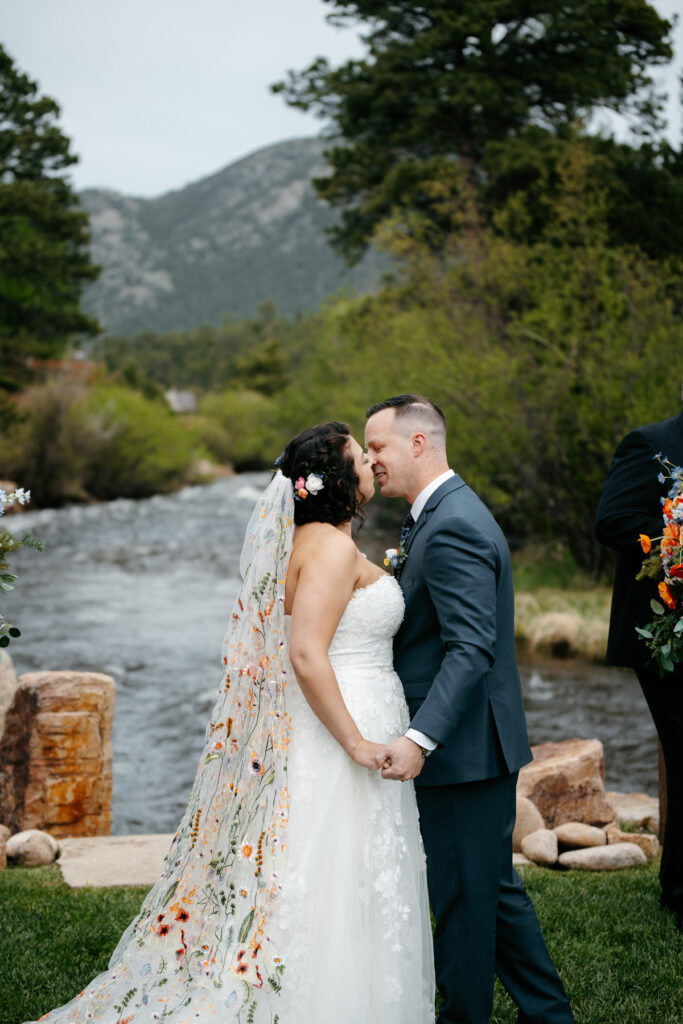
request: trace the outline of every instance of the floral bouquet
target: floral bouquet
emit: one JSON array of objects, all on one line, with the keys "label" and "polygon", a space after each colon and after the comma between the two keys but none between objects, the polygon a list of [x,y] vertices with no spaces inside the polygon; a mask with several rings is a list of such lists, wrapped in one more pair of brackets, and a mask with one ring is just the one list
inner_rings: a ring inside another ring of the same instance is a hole
[{"label": "floral bouquet", "polygon": [[[18,550],[22,547],[30,547],[40,550],[44,549],[44,542],[34,538],[28,533],[17,539],[7,531],[0,531],[0,595],[14,589],[14,584],[18,578],[14,573],[9,572],[9,565],[7,559],[7,555]],[[4,515],[5,508],[9,507],[16,503],[23,506],[30,501],[30,491],[26,491],[21,487],[8,494],[0,488],[0,516]],[[0,612],[0,648],[8,647],[12,639],[21,636],[20,630],[5,619]]]},{"label": "floral bouquet", "polygon": [[667,497],[662,499],[664,528],[662,536],[652,539],[643,533],[638,537],[643,551],[647,556],[636,580],[651,579],[658,582],[659,600],[653,598],[650,603],[655,616],[652,622],[635,629],[649,649],[653,660],[657,665],[662,678],[678,664],[683,663],[683,539],[680,534],[683,521],[683,468],[675,465],[660,453],[654,457],[663,465],[658,477],[660,483],[672,482]]}]

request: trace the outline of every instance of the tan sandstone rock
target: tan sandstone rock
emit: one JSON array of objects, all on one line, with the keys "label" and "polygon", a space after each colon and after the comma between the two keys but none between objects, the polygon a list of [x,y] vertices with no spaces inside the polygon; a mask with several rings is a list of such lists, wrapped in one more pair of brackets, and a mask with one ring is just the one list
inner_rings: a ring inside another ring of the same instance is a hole
[{"label": "tan sandstone rock", "polygon": [[162,871],[164,858],[170,848],[173,838],[172,834],[105,836],[78,838],[68,838],[60,841],[60,855],[58,866],[66,883],[72,887],[94,886],[141,885],[151,886],[159,877]]},{"label": "tan sandstone rock", "polygon": [[579,822],[569,822],[558,826],[554,830],[560,846],[566,849],[586,848],[606,845],[607,839],[605,830]]},{"label": "tan sandstone rock", "polygon": [[4,839],[0,838],[0,870],[2,870],[6,867],[7,863],[6,848],[6,843]]},{"label": "tan sandstone rock", "polygon": [[552,865],[558,860],[558,845],[557,838],[551,830],[543,828],[524,837],[521,843],[521,852],[530,860],[538,864]]},{"label": "tan sandstone rock", "polygon": [[616,814],[606,798],[604,786],[604,755],[602,743],[597,740],[568,739],[563,741],[538,745],[532,748],[533,761],[521,769],[517,789],[518,796],[524,796],[533,801],[550,829],[569,821],[601,826],[616,821]]},{"label": "tan sandstone rock", "polygon": [[532,833],[545,828],[545,823],[540,813],[536,807],[529,799],[518,795],[516,805],[516,821],[512,839],[514,853],[521,852],[521,842],[524,837]]},{"label": "tan sandstone rock", "polygon": [[0,840],[5,841],[9,838],[11,834],[11,830],[6,826],[4,824],[0,824]]},{"label": "tan sandstone rock", "polygon": [[57,842],[52,836],[42,830],[30,829],[16,833],[6,843],[7,858],[17,864],[24,867],[50,864],[56,859],[59,849]]},{"label": "tan sandstone rock", "polygon": [[612,791],[607,791],[606,796],[608,801],[613,808],[619,821],[630,824],[637,828],[648,828],[656,834],[659,830],[659,800],[644,793],[636,792],[623,794]]},{"label": "tan sandstone rock", "polygon": [[111,731],[115,694],[114,680],[109,676],[97,673],[39,672],[21,676],[6,716],[5,730],[0,742],[0,804],[5,822],[12,830],[40,828],[57,837],[109,834],[111,827],[111,800],[112,766]]},{"label": "tan sandstone rock", "polygon": [[12,702],[17,686],[17,681],[11,658],[7,651],[3,649],[0,661],[0,737],[2,736],[5,716],[8,709]]},{"label": "tan sandstone rock", "polygon": [[560,854],[559,863],[565,867],[586,870],[615,870],[647,864],[647,858],[641,849],[634,844],[623,843],[620,844],[573,850]]},{"label": "tan sandstone rock", "polygon": [[651,834],[622,832],[616,824],[607,826],[604,831],[609,844],[616,844],[631,843],[637,845],[645,854],[647,858],[651,860],[660,853],[661,847],[657,836]]}]

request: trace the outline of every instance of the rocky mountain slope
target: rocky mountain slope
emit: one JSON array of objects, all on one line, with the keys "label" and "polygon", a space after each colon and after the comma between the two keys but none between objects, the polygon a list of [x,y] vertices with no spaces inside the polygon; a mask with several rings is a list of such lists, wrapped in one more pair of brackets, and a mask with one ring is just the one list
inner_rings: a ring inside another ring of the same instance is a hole
[{"label": "rocky mountain slope", "polygon": [[105,190],[86,190],[80,194],[81,203],[90,216],[93,260],[103,268],[99,280],[88,287],[84,297],[84,309],[98,317],[109,334],[125,335],[147,329],[162,331],[191,328],[203,323],[218,323],[226,316],[240,318],[251,315],[262,301],[270,299],[285,313],[310,310],[343,286],[366,292],[376,284],[385,262],[374,252],[360,265],[349,271],[331,250],[324,232],[336,214],[315,196],[309,179],[326,172],[321,139],[298,139],[267,147],[185,188],[153,199],[136,198]]}]

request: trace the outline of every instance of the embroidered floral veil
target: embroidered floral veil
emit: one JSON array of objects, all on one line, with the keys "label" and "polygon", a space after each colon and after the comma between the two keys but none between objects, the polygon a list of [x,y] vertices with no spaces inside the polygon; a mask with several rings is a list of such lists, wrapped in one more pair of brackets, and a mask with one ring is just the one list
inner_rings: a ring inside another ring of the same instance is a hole
[{"label": "embroidered floral veil", "polygon": [[178,997],[196,986],[218,988],[238,979],[257,988],[267,986],[278,991],[285,962],[269,938],[269,923],[279,900],[288,818],[287,757],[291,720],[285,707],[289,664],[285,640],[284,590],[294,528],[292,482],[278,470],[256,505],[247,529],[240,565],[243,582],[223,646],[224,677],[210,721],[189,804],[165,860],[162,875],[148,895],[140,913],[120,941],[111,962],[133,976],[146,972],[146,1003],[156,985],[173,988]]}]

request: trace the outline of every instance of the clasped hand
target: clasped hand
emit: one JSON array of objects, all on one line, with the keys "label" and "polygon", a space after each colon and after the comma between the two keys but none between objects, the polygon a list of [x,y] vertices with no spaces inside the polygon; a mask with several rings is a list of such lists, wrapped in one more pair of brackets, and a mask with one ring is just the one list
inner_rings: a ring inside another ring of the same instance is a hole
[{"label": "clasped hand", "polygon": [[422,769],[424,761],[424,757],[420,746],[406,737],[399,737],[388,744],[379,744],[363,739],[358,743],[351,755],[355,763],[374,771],[380,770],[383,778],[394,780],[406,781],[417,777]]}]

